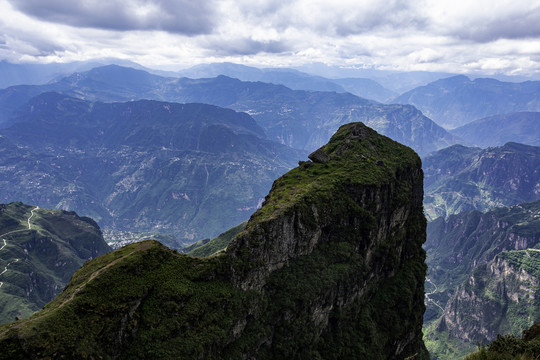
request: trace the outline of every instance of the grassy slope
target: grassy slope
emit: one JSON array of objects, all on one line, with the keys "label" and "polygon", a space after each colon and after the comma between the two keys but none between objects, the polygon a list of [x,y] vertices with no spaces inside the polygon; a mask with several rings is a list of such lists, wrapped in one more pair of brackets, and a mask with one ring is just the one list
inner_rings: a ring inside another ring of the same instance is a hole
[{"label": "grassy slope", "polygon": [[203,257],[207,257],[215,254],[225,249],[234,238],[237,235],[244,230],[247,224],[247,220],[221,234],[217,237],[213,239],[208,242],[201,245],[192,244],[196,246],[186,254],[192,256]]},{"label": "grassy slope", "polygon": [[[29,353],[44,358],[65,354],[82,358],[108,356],[129,359],[153,357],[158,358],[236,358],[257,347],[262,347],[260,358],[274,358],[281,355],[287,358],[337,358],[363,351],[374,359],[382,357],[392,342],[420,331],[425,267],[421,244],[424,240],[425,220],[420,210],[410,216],[408,227],[379,244],[373,256],[381,261],[376,267],[391,266],[400,257],[395,252],[395,242],[406,236],[405,250],[410,258],[403,260],[394,277],[381,280],[378,287],[366,289],[372,296],[356,298],[344,311],[333,314],[331,321],[341,332],[335,336],[330,332],[321,337],[319,325],[314,325],[309,308],[328,295],[355,286],[358,277],[365,273],[363,254],[357,252],[362,240],[370,243],[369,234],[376,229],[373,215],[350,200],[347,190],[359,185],[367,185],[379,190],[393,187],[388,201],[397,207],[406,206],[413,196],[409,182],[395,179],[398,174],[420,168],[420,161],[413,151],[358,125],[342,127],[324,151],[335,159],[326,163],[306,163],[276,181],[262,208],[253,215],[242,235],[245,240],[259,225],[287,215],[291,208],[303,209],[314,202],[321,210],[320,216],[333,220],[329,230],[336,240],[318,245],[311,255],[296,259],[288,266],[272,273],[263,294],[256,290],[242,291],[232,285],[230,279],[253,266],[260,266],[260,259],[249,257],[250,248],[233,247],[241,256],[231,256],[229,250],[221,255],[203,259],[185,256],[151,241],[133,244],[90,261],[74,275],[66,289],[42,311],[28,319],[0,327],[0,355],[25,357]],[[342,226],[339,221],[348,215],[352,219],[363,219],[358,227]],[[358,129],[368,137],[365,141],[352,141]],[[274,339],[271,346],[260,343],[269,337]],[[421,341],[412,348],[422,352]],[[231,343],[231,334],[236,334],[236,341]],[[317,228],[318,223],[306,224]]]}]

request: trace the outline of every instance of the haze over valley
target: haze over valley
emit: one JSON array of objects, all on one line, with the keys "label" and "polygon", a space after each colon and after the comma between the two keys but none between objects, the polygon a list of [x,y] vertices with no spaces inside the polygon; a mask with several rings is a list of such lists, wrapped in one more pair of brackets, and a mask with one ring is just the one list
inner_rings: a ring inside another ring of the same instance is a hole
[{"label": "haze over valley", "polygon": [[527,1],[490,3],[394,2],[303,1],[250,3],[245,1],[173,2],[164,0],[71,4],[0,0],[0,277],[0,358],[183,358],[400,359],[534,359],[540,355],[540,89],[539,7]]}]

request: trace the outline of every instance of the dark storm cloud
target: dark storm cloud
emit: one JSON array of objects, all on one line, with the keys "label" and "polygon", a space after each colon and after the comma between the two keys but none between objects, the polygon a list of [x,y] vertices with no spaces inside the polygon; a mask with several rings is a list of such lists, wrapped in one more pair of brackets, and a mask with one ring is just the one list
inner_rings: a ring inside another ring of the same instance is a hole
[{"label": "dark storm cloud", "polygon": [[462,39],[472,40],[478,42],[487,42],[502,39],[519,39],[536,38],[540,36],[540,7],[537,7],[531,11],[509,14],[501,14],[495,19],[488,21],[479,21],[475,23],[471,23],[467,24],[462,27],[455,30],[454,35]]},{"label": "dark storm cloud", "polygon": [[259,41],[251,39],[236,39],[238,40],[224,41],[226,42],[212,40],[207,44],[206,48],[209,49],[209,55],[230,56],[241,55],[239,56],[250,55],[255,55],[261,53],[282,53],[290,50],[290,47],[280,41]]},{"label": "dark storm cloud", "polygon": [[216,18],[214,1],[172,0],[95,0],[77,1],[55,0],[9,0],[13,6],[30,16],[50,22],[61,23],[77,27],[85,27],[123,31],[132,30],[159,30],[188,35],[205,34],[211,32],[215,24]]}]

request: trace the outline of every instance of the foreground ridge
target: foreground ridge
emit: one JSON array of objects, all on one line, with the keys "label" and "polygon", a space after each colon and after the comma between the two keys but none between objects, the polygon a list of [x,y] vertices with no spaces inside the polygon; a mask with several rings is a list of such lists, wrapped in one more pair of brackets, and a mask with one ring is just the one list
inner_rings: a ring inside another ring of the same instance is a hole
[{"label": "foreground ridge", "polygon": [[132,244],[88,262],[77,272],[61,294],[31,318],[0,327],[0,358],[109,358],[132,359],[142,358],[269,359],[325,359],[362,358],[377,359],[428,358],[422,339],[422,318],[424,307],[425,254],[421,247],[425,239],[425,220],[422,209],[422,173],[420,159],[412,150],[378,134],[361,123],[343,125],[329,143],[310,155],[310,159],[276,180],[262,207],[252,216],[245,229],[233,240],[225,251],[206,259],[190,257],[169,249],[154,241]]}]

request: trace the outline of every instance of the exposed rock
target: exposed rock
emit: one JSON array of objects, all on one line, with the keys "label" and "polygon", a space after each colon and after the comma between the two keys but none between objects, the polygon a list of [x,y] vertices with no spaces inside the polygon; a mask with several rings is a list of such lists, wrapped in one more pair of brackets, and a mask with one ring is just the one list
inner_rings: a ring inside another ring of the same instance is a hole
[{"label": "exposed rock", "polygon": [[476,209],[483,212],[495,207],[508,206],[540,199],[540,147],[513,143],[508,143],[503,146],[485,149],[467,147],[456,145],[433,153],[423,159],[423,168],[425,172],[425,194],[424,205],[426,214],[429,220],[433,220],[441,216],[445,217],[462,212]]},{"label": "exposed rock", "polygon": [[[77,358],[85,357],[154,358],[255,359],[403,359],[414,355],[416,359],[428,359],[422,340],[423,288],[426,267],[424,263],[425,218],[422,211],[422,173],[420,159],[413,151],[378,134],[360,123],[343,126],[322,151],[330,157],[329,161],[295,169],[275,181],[261,209],[253,214],[245,229],[233,239],[226,251],[207,259],[195,258],[179,254],[150,241],[130,245],[89,262],[77,272],[66,289],[35,318],[0,328],[0,353],[20,354],[23,359],[32,355]],[[385,163],[385,167],[377,166],[374,161],[355,161],[356,155],[373,150]]]},{"label": "exposed rock", "polygon": [[536,321],[540,321],[540,309],[538,305],[540,278],[540,200],[504,208],[496,208],[484,214],[478,211],[471,211],[451,216],[447,219],[440,218],[428,223],[426,249],[429,268],[429,282],[435,286],[435,291],[430,293],[426,314],[437,314],[426,320],[426,336],[429,348],[435,358],[453,359],[462,358],[460,351],[474,348],[478,341],[485,343],[494,339],[498,333],[516,335]]},{"label": "exposed rock", "polygon": [[489,263],[478,267],[462,286],[458,288],[455,295],[446,306],[443,319],[447,329],[453,338],[472,343],[485,343],[495,340],[498,334],[506,334],[519,335],[526,328],[540,320],[540,310],[537,305],[537,300],[540,296],[540,250],[523,250],[502,253]]},{"label": "exposed rock", "polygon": [[329,161],[330,159],[328,155],[321,149],[318,149],[309,155],[308,158],[312,160],[313,162],[318,163],[325,163]]}]

